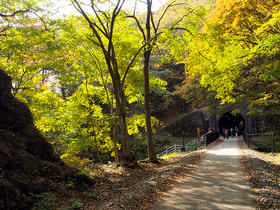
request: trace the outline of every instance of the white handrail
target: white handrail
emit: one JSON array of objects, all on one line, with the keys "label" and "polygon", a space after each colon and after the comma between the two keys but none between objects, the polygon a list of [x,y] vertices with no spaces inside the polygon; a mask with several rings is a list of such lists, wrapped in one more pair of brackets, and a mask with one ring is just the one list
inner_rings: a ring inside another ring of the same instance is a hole
[{"label": "white handrail", "polygon": [[[199,139],[196,139],[186,144],[185,147],[192,146],[195,144],[197,144],[198,140]],[[204,134],[200,137],[200,141],[204,141],[206,139],[206,135],[212,132],[210,131]]]},{"label": "white handrail", "polygon": [[[178,151],[177,149],[179,148],[180,151],[181,149],[183,146],[184,145],[172,145],[172,146],[163,151],[162,153],[158,154],[157,153],[157,157],[161,157],[161,156],[170,154]],[[186,144],[185,143],[185,147],[193,146],[193,145],[197,144],[198,140],[199,139],[196,139],[192,141]],[[212,132],[210,131],[206,133],[201,136],[200,139],[202,142],[205,138],[206,140],[206,135]]]},{"label": "white handrail", "polygon": [[158,154],[157,153],[157,157],[164,156],[162,155],[167,155],[175,152],[180,151],[183,146],[184,145],[172,145],[172,146],[163,151],[162,153]]}]

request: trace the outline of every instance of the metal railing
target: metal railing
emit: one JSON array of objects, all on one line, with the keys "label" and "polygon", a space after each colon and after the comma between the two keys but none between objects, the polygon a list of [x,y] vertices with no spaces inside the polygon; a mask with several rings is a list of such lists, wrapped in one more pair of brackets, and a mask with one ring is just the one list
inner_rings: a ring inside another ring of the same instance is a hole
[{"label": "metal railing", "polygon": [[[168,148],[161,153],[157,154],[157,156],[158,158],[164,155],[168,155],[178,151],[181,151],[181,148],[185,148],[193,146],[197,146],[198,144],[198,138],[193,140],[192,141],[187,143],[187,144],[184,145],[186,146],[180,145],[174,145]],[[201,135],[200,139],[201,145],[206,143],[206,135],[212,132],[210,131],[206,133],[202,135]]]},{"label": "metal railing", "polygon": [[166,149],[166,150],[159,154],[157,154],[157,158],[158,157],[165,155],[168,155],[172,153],[174,153],[178,151],[181,151],[181,148],[184,146],[182,145],[174,145],[170,147]]},{"label": "metal railing", "polygon": [[275,151],[276,148],[275,143],[275,135],[272,133],[256,133],[252,134],[244,133],[243,135],[243,139],[246,144],[247,144],[248,148],[251,148],[261,150],[268,150]]},{"label": "metal railing", "polygon": [[[208,132],[204,134],[200,137],[200,144],[202,145],[206,143],[206,138],[207,134],[211,133],[211,131]],[[186,146],[184,147],[195,146],[198,144],[198,138],[194,140],[184,145]]]}]

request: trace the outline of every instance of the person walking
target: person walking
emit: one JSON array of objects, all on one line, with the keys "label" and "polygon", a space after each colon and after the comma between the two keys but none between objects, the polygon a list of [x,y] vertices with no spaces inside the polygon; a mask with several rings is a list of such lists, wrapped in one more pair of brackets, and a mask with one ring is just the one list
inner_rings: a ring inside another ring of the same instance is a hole
[{"label": "person walking", "polygon": [[229,139],[229,130],[227,129],[225,129],[225,138],[228,139]]},{"label": "person walking", "polygon": [[238,138],[239,132],[239,130],[236,126],[235,128],[235,132],[236,138]]},{"label": "person walking", "polygon": [[234,138],[234,129],[232,128],[230,129],[231,135],[231,137]]},{"label": "person walking", "polygon": [[225,140],[226,129],[224,127],[222,131],[223,137]]}]

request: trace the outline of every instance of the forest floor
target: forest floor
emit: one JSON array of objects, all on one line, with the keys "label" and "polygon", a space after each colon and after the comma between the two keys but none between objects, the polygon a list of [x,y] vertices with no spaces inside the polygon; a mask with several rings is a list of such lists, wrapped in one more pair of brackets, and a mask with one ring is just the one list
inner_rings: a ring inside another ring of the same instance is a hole
[{"label": "forest floor", "polygon": [[266,153],[257,151],[252,149],[248,149],[246,144],[242,141],[239,141],[239,147],[242,153],[240,161],[243,166],[247,172],[250,184],[252,186],[256,201],[259,209],[280,209],[280,153]]},{"label": "forest floor", "polygon": [[[166,191],[177,184],[180,180],[184,179],[185,174],[190,173],[196,169],[203,158],[205,154],[206,149],[202,149],[194,152],[184,152],[167,159],[161,159],[159,164],[154,164],[144,161],[139,161],[140,168],[136,169],[128,169],[121,167],[117,167],[113,164],[99,165],[93,165],[92,169],[95,182],[94,186],[82,189],[77,195],[77,190],[73,190],[72,195],[64,200],[59,206],[69,206],[69,199],[77,201],[82,204],[81,209],[151,209],[152,207],[162,195],[161,192]],[[219,144],[218,140],[215,144]]]},{"label": "forest floor", "polygon": [[[74,207],[82,209],[153,209],[158,202],[161,201],[165,192],[179,184],[185,180],[186,176],[197,170],[200,165],[201,160],[205,157],[207,151],[211,148],[216,146],[224,140],[219,139],[206,149],[202,149],[194,152],[185,152],[169,158],[162,160],[160,164],[153,164],[142,161],[138,162],[141,168],[137,169],[126,169],[122,167],[117,167],[113,164],[101,165],[94,165],[92,169],[94,173],[95,183],[92,187],[83,186],[77,194],[77,190],[72,190],[72,196],[65,198],[61,198],[59,206],[63,206],[69,205],[69,199]],[[253,188],[253,192],[257,207],[263,209],[275,209],[280,208],[280,154],[263,153],[246,148],[242,141],[239,141],[239,147],[242,153],[240,161],[248,176],[250,184]]]}]

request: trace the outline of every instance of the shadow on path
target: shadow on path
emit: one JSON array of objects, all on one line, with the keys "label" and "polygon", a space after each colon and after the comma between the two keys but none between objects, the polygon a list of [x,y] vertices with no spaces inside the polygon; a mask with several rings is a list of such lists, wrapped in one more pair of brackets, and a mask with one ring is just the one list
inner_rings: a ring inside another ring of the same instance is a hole
[{"label": "shadow on path", "polygon": [[256,209],[252,197],[251,189],[249,185],[247,177],[239,162],[239,155],[237,140],[232,138],[230,138],[212,149],[208,150],[205,158],[197,170],[191,174],[187,176],[186,181],[163,194],[164,198],[161,204],[157,205],[156,209],[212,209]]}]

